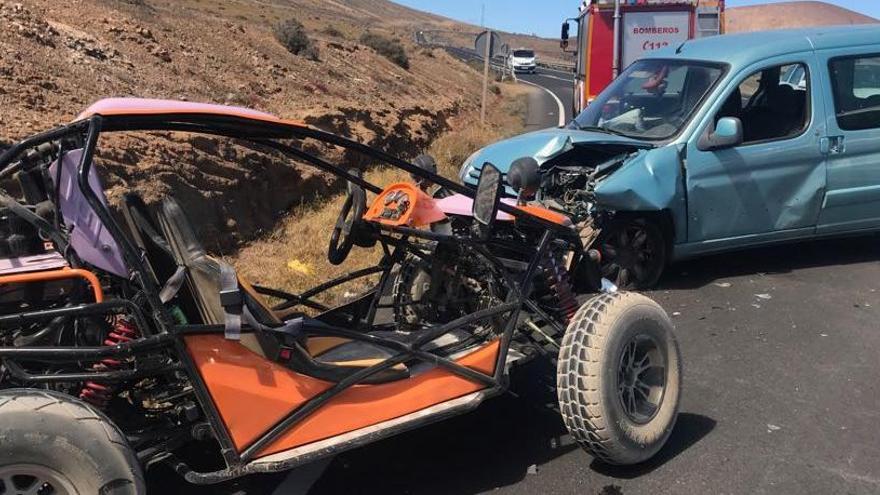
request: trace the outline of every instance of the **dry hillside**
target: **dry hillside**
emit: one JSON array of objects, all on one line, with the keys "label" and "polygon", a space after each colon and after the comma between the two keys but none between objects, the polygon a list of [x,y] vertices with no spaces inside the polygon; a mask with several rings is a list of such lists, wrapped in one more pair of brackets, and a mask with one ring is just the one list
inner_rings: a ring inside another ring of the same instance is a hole
[{"label": "dry hillside", "polygon": [[726,20],[727,31],[731,33],[814,26],[877,23],[877,19],[837,6],[825,2],[815,1],[794,1],[763,5],[731,8],[727,9]]},{"label": "dry hillside", "polygon": [[[480,75],[440,50],[427,50],[410,44],[407,27],[378,21],[398,17],[368,14],[364,2],[231,0],[215,1],[193,0],[0,0],[0,141],[10,141],[70,120],[92,101],[109,96],[142,96],[233,104],[257,108],[344,134],[403,156],[414,156],[450,127],[449,118],[477,107]],[[103,147],[100,155],[113,201],[126,189],[138,190],[151,202],[170,192],[180,199],[209,237],[227,248],[244,239],[231,237],[234,230],[249,238],[273,227],[280,213],[326,189],[326,177],[304,175],[302,169],[244,148],[181,135],[164,134]],[[271,29],[279,21],[293,17],[301,20],[320,51],[318,61],[290,54],[275,38]],[[409,70],[400,67],[358,41],[366,30],[402,40],[410,60]],[[369,5],[398,8],[389,2],[375,1]]]}]

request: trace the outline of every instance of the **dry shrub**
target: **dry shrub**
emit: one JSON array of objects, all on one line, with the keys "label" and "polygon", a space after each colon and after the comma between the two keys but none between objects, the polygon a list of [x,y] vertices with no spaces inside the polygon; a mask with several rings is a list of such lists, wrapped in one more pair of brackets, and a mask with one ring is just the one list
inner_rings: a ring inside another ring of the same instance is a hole
[{"label": "dry shrub", "polygon": [[280,23],[276,26],[274,31],[276,39],[291,53],[295,55],[302,56],[310,60],[318,61],[318,50],[314,43],[309,37],[302,23],[292,17]]},{"label": "dry shrub", "polygon": [[365,32],[360,39],[361,43],[372,48],[378,53],[404,69],[410,69],[409,60],[404,47],[399,39],[392,39],[375,33]]}]

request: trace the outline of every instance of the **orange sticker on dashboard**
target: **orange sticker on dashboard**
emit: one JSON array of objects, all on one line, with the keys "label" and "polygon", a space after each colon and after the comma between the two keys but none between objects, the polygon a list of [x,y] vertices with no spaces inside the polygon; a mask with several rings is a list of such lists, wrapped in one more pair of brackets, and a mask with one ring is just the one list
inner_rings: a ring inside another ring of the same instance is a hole
[{"label": "orange sticker on dashboard", "polygon": [[414,185],[409,183],[396,183],[387,187],[383,192],[378,195],[364,216],[365,220],[392,226],[417,226],[428,225],[446,218],[445,214],[437,206],[434,200]]}]

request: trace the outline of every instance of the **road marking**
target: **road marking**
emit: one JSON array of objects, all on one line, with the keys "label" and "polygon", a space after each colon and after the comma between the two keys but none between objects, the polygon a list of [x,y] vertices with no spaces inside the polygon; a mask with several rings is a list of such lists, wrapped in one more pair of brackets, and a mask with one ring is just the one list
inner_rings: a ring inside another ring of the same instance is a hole
[{"label": "road marking", "polygon": [[551,75],[541,72],[538,72],[534,74],[534,75],[558,80],[568,82],[573,84],[573,79],[569,78],[568,79],[555,76]]},{"label": "road marking", "polygon": [[539,69],[540,67],[542,73],[545,73],[550,72],[555,73],[559,75],[565,75],[563,76],[573,77],[574,75],[573,71],[565,71],[553,69],[546,67],[539,66]]},{"label": "road marking", "polygon": [[566,122],[564,106],[560,99],[551,91],[547,88],[531,82],[520,79],[518,81],[540,88],[546,92],[554,99],[558,106],[559,124],[558,126],[561,127],[565,126]]}]

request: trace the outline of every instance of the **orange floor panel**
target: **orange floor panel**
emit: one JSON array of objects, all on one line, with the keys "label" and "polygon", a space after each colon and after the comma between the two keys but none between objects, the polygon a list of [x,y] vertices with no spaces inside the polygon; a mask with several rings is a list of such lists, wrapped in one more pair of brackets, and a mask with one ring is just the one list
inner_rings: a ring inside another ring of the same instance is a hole
[{"label": "orange floor panel", "polygon": [[[297,373],[283,366],[266,360],[234,341],[227,340],[221,335],[194,335],[185,337],[186,344],[229,431],[237,449],[241,451],[289,413],[311,398],[330,387],[330,383]],[[470,381],[441,368],[437,368],[412,378],[384,384],[354,386],[337,396],[262,451],[258,456],[265,456],[392,419],[483,389],[484,385]],[[492,375],[499,349],[497,340],[457,360],[461,365]]]}]

